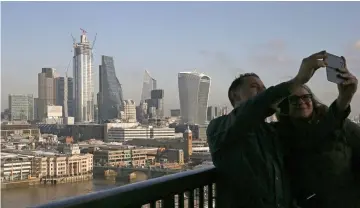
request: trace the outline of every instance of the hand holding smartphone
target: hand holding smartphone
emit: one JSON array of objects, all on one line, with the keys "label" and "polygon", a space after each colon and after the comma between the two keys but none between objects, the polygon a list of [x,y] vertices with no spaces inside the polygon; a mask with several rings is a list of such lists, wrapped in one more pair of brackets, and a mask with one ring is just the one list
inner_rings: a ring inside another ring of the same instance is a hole
[{"label": "hand holding smartphone", "polygon": [[338,75],[342,73],[337,69],[341,69],[345,67],[345,64],[343,58],[332,54],[327,53],[327,58],[325,59],[327,63],[326,71],[327,73],[327,77],[328,81],[338,84],[340,84],[345,80]]}]

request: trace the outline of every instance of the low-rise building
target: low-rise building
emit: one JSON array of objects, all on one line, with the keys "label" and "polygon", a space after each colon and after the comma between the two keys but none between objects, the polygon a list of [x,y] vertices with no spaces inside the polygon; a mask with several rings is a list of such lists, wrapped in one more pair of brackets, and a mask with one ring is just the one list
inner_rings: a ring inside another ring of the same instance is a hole
[{"label": "low-rise building", "polygon": [[32,157],[24,156],[25,155],[20,155],[5,153],[1,153],[1,181],[13,181],[29,179],[31,177],[32,167]]},{"label": "low-rise building", "polygon": [[78,144],[64,144],[63,149],[63,153],[67,155],[79,155],[80,153],[80,148]]},{"label": "low-rise building", "polygon": [[10,123],[8,124],[2,124],[1,127],[1,138],[5,138],[9,136],[16,135],[18,135],[24,137],[28,137],[30,136],[38,138],[41,134],[40,133],[40,129],[35,126],[33,126],[29,124],[14,124]]},{"label": "low-rise building", "polygon": [[69,156],[61,155],[50,156],[36,157],[34,158],[34,162],[32,166],[33,170],[33,175],[40,178],[45,177],[63,177],[83,175],[87,174],[91,174],[93,170],[93,154],[84,154],[82,155],[73,155]]},{"label": "low-rise building", "polygon": [[120,142],[135,139],[175,139],[175,129],[173,128],[163,127],[145,126],[147,127],[141,126],[136,126],[128,127],[122,126],[125,125],[120,123],[118,124],[113,123],[115,124],[106,124],[105,130],[104,133],[104,141],[109,142],[114,141],[118,141]]},{"label": "low-rise building", "polygon": [[58,178],[65,177],[78,176],[92,174],[93,168],[93,154],[71,155],[58,154],[50,152],[34,151],[21,151],[21,154],[16,154],[16,152],[19,153],[19,151],[13,151],[13,153],[1,153],[1,176],[2,180],[8,181],[23,180],[27,179],[31,177],[41,178],[46,177]]},{"label": "low-rise building", "polygon": [[147,157],[147,151],[144,149],[127,149],[107,150],[101,149],[103,150],[98,150],[94,151],[94,161],[95,165],[100,165],[121,166],[131,166],[140,167],[145,165]]}]

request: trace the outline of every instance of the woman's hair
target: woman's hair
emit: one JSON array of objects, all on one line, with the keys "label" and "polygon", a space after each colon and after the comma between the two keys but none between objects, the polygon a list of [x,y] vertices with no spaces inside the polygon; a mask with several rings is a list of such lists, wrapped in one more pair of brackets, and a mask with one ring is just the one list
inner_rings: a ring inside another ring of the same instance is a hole
[{"label": "woman's hair", "polygon": [[[302,85],[301,87],[305,89],[310,95],[311,93],[311,97],[313,108],[312,118],[311,119],[312,121],[321,119],[326,113],[328,109],[328,108],[326,105],[319,101],[319,100],[312,91],[307,85]],[[278,106],[278,111],[276,112],[276,116],[279,121],[281,120],[288,119],[289,115],[289,102],[288,98],[285,98]]]}]

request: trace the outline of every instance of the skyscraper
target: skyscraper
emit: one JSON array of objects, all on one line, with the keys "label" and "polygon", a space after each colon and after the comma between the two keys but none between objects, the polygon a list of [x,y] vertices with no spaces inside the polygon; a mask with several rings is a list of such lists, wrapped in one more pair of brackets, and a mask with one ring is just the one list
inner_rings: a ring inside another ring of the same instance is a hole
[{"label": "skyscraper", "polygon": [[99,116],[99,120],[102,121],[110,119],[118,118],[122,109],[123,111],[123,94],[121,85],[116,75],[113,57],[107,56],[102,56],[102,63],[99,67],[99,85],[98,102]]},{"label": "skyscraper", "polygon": [[64,107],[63,108],[63,115],[64,117],[73,116],[72,110],[73,108],[73,78],[69,77],[68,78],[64,77],[57,77],[56,80],[56,105]]},{"label": "skyscraper", "polygon": [[86,36],[84,31],[80,38],[80,42],[74,44],[73,68],[74,86],[74,92],[75,122],[92,122],[94,119],[93,111],[94,113],[94,89],[93,82],[92,59],[92,50],[91,45]]},{"label": "skyscraper", "polygon": [[70,117],[74,117],[74,107],[75,109],[74,102],[74,79],[71,77],[69,77],[67,78],[68,82],[67,80],[68,89],[67,93],[68,95],[67,100],[68,104],[67,108],[68,106],[68,116]]},{"label": "skyscraper", "polygon": [[156,111],[156,117],[159,118],[163,118],[164,116],[164,90],[162,89],[156,89],[151,91],[151,106],[149,107],[155,107]]},{"label": "skyscraper", "polygon": [[56,81],[57,75],[54,68],[42,68],[42,72],[38,74],[38,97],[36,107],[37,105],[36,113],[37,111],[36,119],[42,120],[46,117],[45,113],[48,105],[55,105],[56,103]]},{"label": "skyscraper", "polygon": [[9,102],[10,120],[13,121],[20,120],[22,121],[33,120],[34,114],[33,116],[34,110],[34,102],[33,95],[18,95],[10,94],[9,97]]},{"label": "skyscraper", "polygon": [[143,102],[148,99],[151,99],[151,91],[155,89],[157,89],[157,81],[153,78],[151,77],[149,72],[146,69],[144,73],[143,84],[142,93],[141,97],[141,101],[143,101]]},{"label": "skyscraper", "polygon": [[209,95],[210,88],[211,78],[207,75],[195,72],[180,72],[178,75],[179,101],[180,99],[180,110],[183,123],[194,124],[205,124],[207,117],[207,107]]}]

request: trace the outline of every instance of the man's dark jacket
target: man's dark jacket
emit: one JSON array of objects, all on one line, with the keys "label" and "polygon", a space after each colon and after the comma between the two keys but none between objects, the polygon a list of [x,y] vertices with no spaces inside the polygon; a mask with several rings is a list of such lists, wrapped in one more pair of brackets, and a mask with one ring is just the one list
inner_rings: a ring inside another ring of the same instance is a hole
[{"label": "man's dark jacket", "polygon": [[[238,106],[229,114],[212,120],[208,126],[207,133],[208,141],[213,162],[218,171],[217,192],[217,199],[223,208],[270,208],[291,207],[291,200],[287,177],[284,170],[282,148],[278,139],[278,133],[273,125],[265,122],[266,117],[271,116],[270,106],[282,99],[290,95],[289,87],[289,83],[283,83],[269,88],[255,97],[244,102]],[[331,130],[335,118],[329,117],[327,124]]]}]

